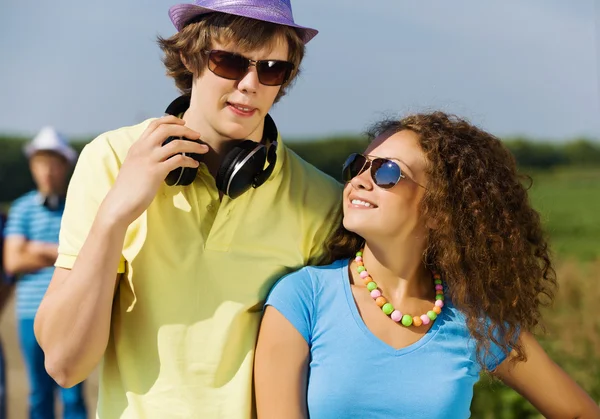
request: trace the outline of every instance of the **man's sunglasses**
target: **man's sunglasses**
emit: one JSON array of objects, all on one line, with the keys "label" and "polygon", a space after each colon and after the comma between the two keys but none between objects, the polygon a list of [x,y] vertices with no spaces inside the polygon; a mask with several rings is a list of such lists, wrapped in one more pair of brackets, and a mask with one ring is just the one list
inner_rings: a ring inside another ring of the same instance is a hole
[{"label": "man's sunglasses", "polygon": [[[390,159],[384,158],[370,158],[358,153],[353,153],[347,159],[342,168],[342,178],[344,182],[348,182],[370,168],[370,173],[374,183],[378,186],[384,189],[389,189],[393,187],[403,178],[409,178],[403,174],[399,164]],[[425,187],[415,182],[419,187]]]},{"label": "man's sunglasses", "polygon": [[276,60],[251,60],[239,54],[217,50],[204,51],[208,56],[208,67],[211,72],[220,77],[231,80],[240,80],[247,74],[249,66],[253,65],[257,68],[258,79],[261,84],[268,86],[278,86],[283,84],[288,81],[291,74],[294,69],[294,64],[288,61]]}]

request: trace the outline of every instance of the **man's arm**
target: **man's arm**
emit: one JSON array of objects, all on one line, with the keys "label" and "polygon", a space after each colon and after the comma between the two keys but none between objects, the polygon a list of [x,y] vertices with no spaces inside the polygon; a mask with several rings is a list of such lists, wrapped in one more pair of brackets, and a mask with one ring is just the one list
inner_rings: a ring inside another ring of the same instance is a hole
[{"label": "man's arm", "polygon": [[36,337],[45,354],[45,365],[50,376],[62,387],[71,387],[86,379],[102,358],[108,342],[113,297],[119,276],[115,275],[120,259],[127,225],[114,224],[106,220],[106,216],[99,212],[72,270],[57,268],[36,315],[34,327]]},{"label": "man's arm", "polygon": [[10,275],[19,275],[37,271],[43,268],[48,267],[53,265],[58,255],[57,251],[58,245],[54,243],[48,243],[36,241],[29,241],[24,236],[14,235],[6,237],[4,244],[4,257],[5,271]]},{"label": "man's arm", "polygon": [[[163,147],[164,140],[170,136],[198,139],[199,134],[184,126],[183,120],[170,116],[153,121],[139,139],[131,147],[120,169],[114,168],[118,175],[113,186],[101,168],[93,168],[102,157],[83,151],[69,187],[65,215],[61,229],[61,242],[63,236],[71,242],[69,248],[77,255],[71,270],[57,268],[35,318],[34,328],[36,337],[45,354],[46,368],[54,380],[63,387],[70,387],[84,380],[100,361],[108,344],[113,298],[118,276],[116,275],[128,226],[143,213],[150,204],[168,173],[178,167],[197,167],[198,163],[194,159],[179,153],[207,153],[208,147],[193,141],[176,140]],[[102,199],[99,190],[107,191]],[[78,220],[79,224],[69,222],[74,218]]]}]

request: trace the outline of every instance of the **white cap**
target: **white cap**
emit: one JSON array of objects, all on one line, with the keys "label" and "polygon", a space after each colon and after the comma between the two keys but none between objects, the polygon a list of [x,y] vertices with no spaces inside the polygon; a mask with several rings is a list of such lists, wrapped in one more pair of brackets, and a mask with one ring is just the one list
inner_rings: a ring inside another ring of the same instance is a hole
[{"label": "white cap", "polygon": [[77,159],[77,152],[68,144],[67,140],[52,127],[44,127],[36,136],[33,140],[24,147],[25,154],[29,159],[35,153],[39,151],[50,151],[55,152],[63,156],[73,165]]}]

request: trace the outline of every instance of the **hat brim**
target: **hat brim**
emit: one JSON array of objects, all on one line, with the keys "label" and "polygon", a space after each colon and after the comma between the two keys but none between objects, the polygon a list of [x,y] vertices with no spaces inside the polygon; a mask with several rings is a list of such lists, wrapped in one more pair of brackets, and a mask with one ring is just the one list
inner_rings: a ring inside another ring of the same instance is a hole
[{"label": "hat brim", "polygon": [[24,147],[25,156],[29,159],[37,153],[42,152],[51,152],[60,155],[66,159],[72,165],[76,163],[78,157],[78,153],[70,147],[52,148],[54,147],[36,147],[30,144],[29,144]]},{"label": "hat brim", "polygon": [[179,4],[169,8],[169,17],[176,28],[179,32],[191,19],[201,15],[217,12],[240,16],[263,21],[288,26],[297,29],[304,44],[307,43],[318,34],[318,30],[298,25],[284,17],[268,15],[264,13],[264,8],[260,7],[242,6],[222,7],[217,10],[191,4]]}]

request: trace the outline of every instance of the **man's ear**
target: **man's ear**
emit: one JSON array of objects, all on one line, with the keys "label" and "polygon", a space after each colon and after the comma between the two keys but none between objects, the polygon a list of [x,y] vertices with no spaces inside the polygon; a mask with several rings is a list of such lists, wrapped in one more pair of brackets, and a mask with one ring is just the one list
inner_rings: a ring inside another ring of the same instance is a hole
[{"label": "man's ear", "polygon": [[190,73],[194,74],[194,71],[190,68],[189,64],[183,54],[180,51],[179,55],[182,62],[185,67]]}]

